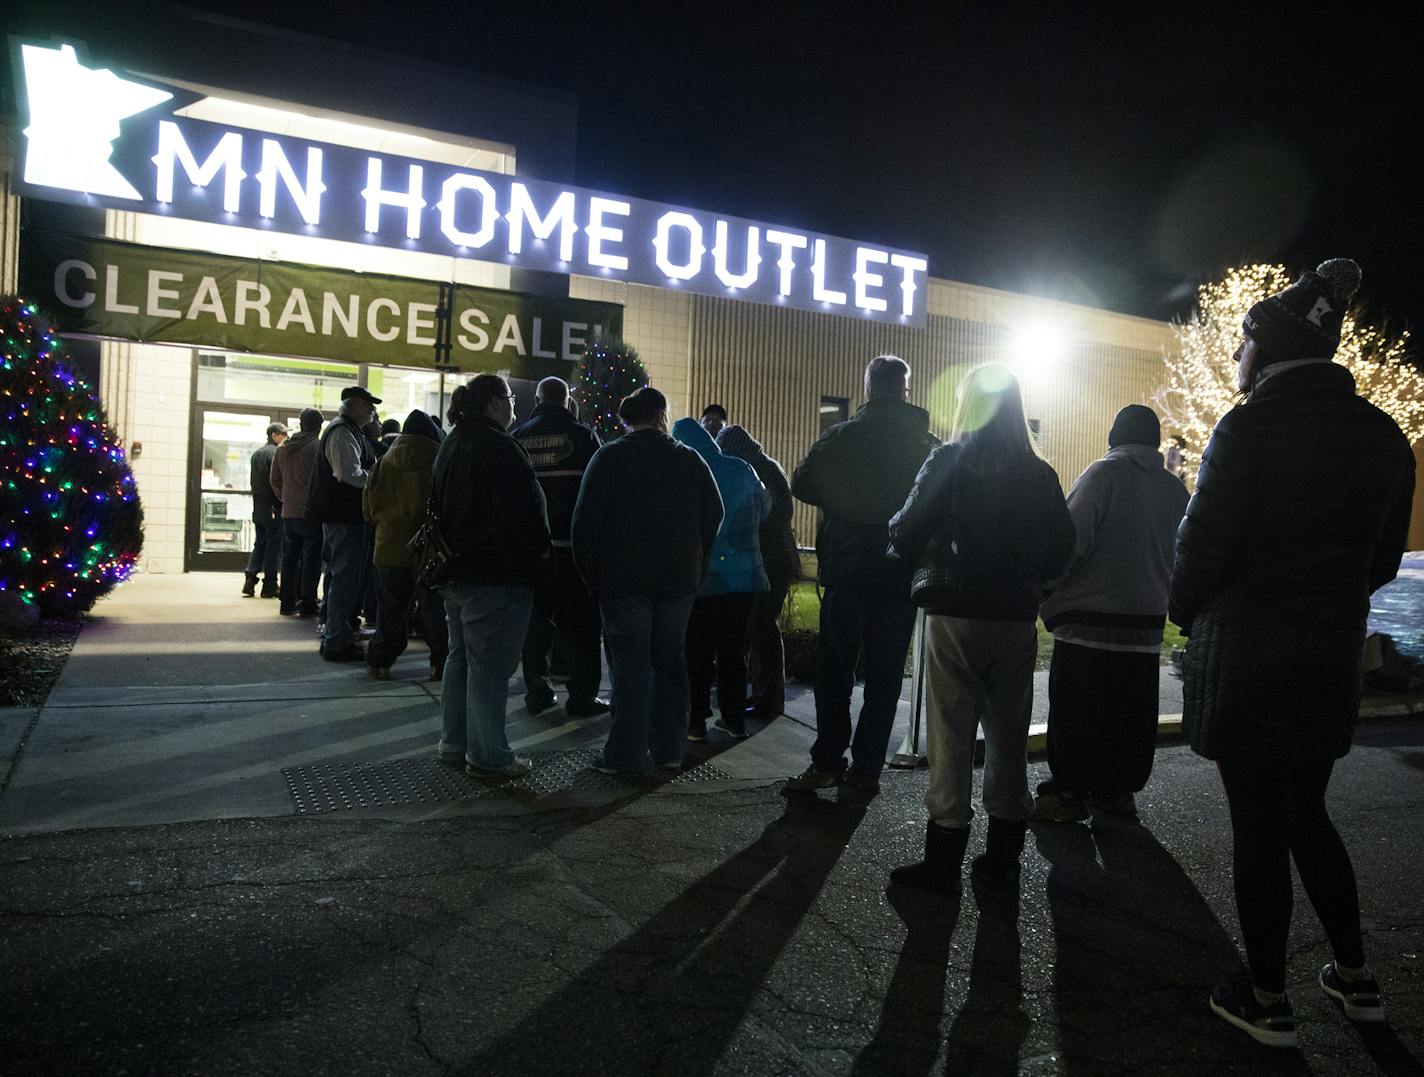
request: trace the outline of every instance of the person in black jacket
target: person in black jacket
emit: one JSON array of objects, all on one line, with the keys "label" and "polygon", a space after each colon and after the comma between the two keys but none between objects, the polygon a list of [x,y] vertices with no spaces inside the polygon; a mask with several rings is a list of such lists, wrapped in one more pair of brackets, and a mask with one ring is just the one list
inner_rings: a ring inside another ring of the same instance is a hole
[{"label": "person in black jacket", "polygon": [[739,425],[728,425],[717,434],[716,441],[723,454],[747,460],[771,497],[771,511],[759,528],[760,550],[770,589],[756,594],[748,634],[750,694],[747,709],[747,716],[766,721],[783,713],[785,702],[784,648],[778,621],[791,584],[800,574],[800,561],[791,520],[794,505],[787,476],[779,463],[764,453],[761,445]]},{"label": "person in black jacket", "polygon": [[1415,471],[1410,445],[1391,417],[1358,396],[1349,370],[1333,363],[1344,315],[1358,287],[1361,272],[1353,261],[1334,258],[1249,310],[1236,356],[1243,403],[1220,419],[1205,450],[1196,487],[1179,530],[1168,615],[1190,636],[1184,660],[1184,725],[1194,751],[1217,761],[1232,819],[1235,895],[1251,978],[1215,987],[1211,1010],[1262,1043],[1293,1047],[1297,1038],[1293,1013],[1284,992],[1292,893],[1291,859],[1331,944],[1334,960],[1320,975],[1321,988],[1357,1020],[1384,1020],[1379,986],[1365,966],[1354,867],[1327,813],[1324,796],[1335,760],[1348,752],[1358,710],[1369,595],[1396,575],[1407,536]]},{"label": "person in black jacket", "polygon": [[544,581],[550,538],[545,499],[526,452],[506,430],[513,419],[513,395],[503,376],[483,373],[455,391],[447,414],[455,430],[442,442],[435,462],[432,501],[443,534],[455,552],[449,581],[439,587],[449,628],[449,651],[443,675],[441,759],[453,763],[464,759],[468,775],[487,777],[518,777],[530,772],[530,760],[513,754],[505,730],[509,681],[517,666],[536,589]]},{"label": "person in black jacket", "polygon": [[537,592],[522,655],[526,706],[533,715],[555,706],[556,698],[547,674],[556,631],[569,671],[567,713],[571,718],[606,714],[610,704],[597,697],[601,679],[600,628],[598,607],[573,563],[570,533],[573,513],[584,471],[602,443],[596,433],[576,420],[570,409],[569,386],[558,377],[548,377],[537,383],[534,414],[511,432],[528,453],[546,498],[552,539],[554,573]]},{"label": "person in black jacket", "polygon": [[281,423],[271,423],[266,430],[266,442],[252,454],[250,465],[250,488],[253,501],[254,543],[245,570],[245,578],[242,594],[246,597],[254,597],[259,572],[263,578],[261,598],[274,598],[279,596],[278,575],[282,552],[282,506],[273,489],[270,478],[272,462],[278,448],[287,437],[287,427]]},{"label": "person in black jacket", "polygon": [[1075,532],[1058,476],[1038,452],[1026,420],[1018,381],[1006,366],[990,363],[972,370],[961,384],[952,441],[933,453],[916,478],[913,491],[889,526],[894,551],[906,562],[942,573],[932,592],[917,597],[925,607],[926,716],[930,777],[924,861],[891,872],[892,883],[951,894],[960,892],[962,859],[968,842],[977,727],[983,724],[985,751],[982,803],[989,820],[985,852],[973,862],[972,872],[985,882],[1014,887],[1032,801],[1027,785],[1026,755],[1037,650],[1036,621],[1046,582],[1062,573],[1073,551]]},{"label": "person in black jacket", "polygon": [[668,433],[666,397],[648,385],[623,400],[618,413],[630,432],[600,448],[587,468],[574,511],[571,531],[573,556],[578,569],[599,603],[611,663],[614,695],[612,726],[596,769],[606,773],[641,774],[647,770],[649,748],[659,769],[679,771],[686,751],[689,705],[689,685],[685,646],[689,614],[704,579],[723,514],[723,504],[709,466],[697,452],[676,442]]},{"label": "person in black jacket", "polygon": [[[903,503],[926,456],[940,442],[929,433],[929,413],[908,403],[909,366],[896,356],[884,355],[872,359],[865,372],[866,402],[851,419],[827,429],[793,473],[790,491],[797,499],[824,510],[816,538],[820,580],[825,587],[820,610],[815,696],[817,732],[808,769],[786,783],[789,791],[811,791],[845,781],[860,792],[874,793],[878,788],[902,683],[916,613],[909,596],[910,567],[887,557],[887,522]],[[863,703],[853,742],[850,709],[857,657],[863,653],[866,667]],[[847,772],[844,757],[850,747],[853,762]]]}]

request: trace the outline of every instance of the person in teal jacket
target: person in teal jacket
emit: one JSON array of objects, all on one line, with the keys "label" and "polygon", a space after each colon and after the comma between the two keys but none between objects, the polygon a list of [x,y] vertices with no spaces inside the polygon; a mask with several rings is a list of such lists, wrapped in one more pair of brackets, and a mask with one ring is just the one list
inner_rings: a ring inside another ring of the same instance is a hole
[{"label": "person in teal jacket", "polygon": [[725,507],[724,519],[716,537],[706,578],[692,609],[687,635],[690,699],[689,740],[706,740],[706,721],[711,715],[710,688],[716,679],[721,728],[735,738],[745,738],[746,674],[746,649],[748,628],[756,593],[770,590],[760,551],[759,528],[771,510],[771,498],[748,462],[724,454],[697,420],[689,417],[678,420],[671,429],[673,438],[699,453],[710,467]]}]

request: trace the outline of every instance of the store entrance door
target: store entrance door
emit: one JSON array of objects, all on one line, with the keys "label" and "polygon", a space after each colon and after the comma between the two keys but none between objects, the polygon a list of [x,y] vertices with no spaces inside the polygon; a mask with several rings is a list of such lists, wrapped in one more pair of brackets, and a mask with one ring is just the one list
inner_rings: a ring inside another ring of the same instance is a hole
[{"label": "store entrance door", "polygon": [[291,430],[298,429],[298,416],[282,408],[262,408],[228,404],[218,407],[198,405],[195,409],[189,460],[191,490],[197,494],[188,498],[188,541],[185,562],[186,571],[244,571],[255,535],[250,477],[251,457],[266,441],[266,428],[273,422],[282,422]]}]

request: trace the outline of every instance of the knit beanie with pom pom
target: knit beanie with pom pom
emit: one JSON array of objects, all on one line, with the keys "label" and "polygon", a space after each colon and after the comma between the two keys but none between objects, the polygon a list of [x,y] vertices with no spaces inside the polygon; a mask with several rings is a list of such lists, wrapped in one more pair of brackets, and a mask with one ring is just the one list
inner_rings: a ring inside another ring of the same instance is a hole
[{"label": "knit beanie with pom pom", "polygon": [[1330,359],[1339,345],[1342,320],[1361,283],[1361,270],[1353,260],[1336,258],[1321,263],[1314,271],[1308,271],[1286,289],[1252,306],[1243,322],[1243,330],[1265,354],[1264,364],[1310,359]]}]

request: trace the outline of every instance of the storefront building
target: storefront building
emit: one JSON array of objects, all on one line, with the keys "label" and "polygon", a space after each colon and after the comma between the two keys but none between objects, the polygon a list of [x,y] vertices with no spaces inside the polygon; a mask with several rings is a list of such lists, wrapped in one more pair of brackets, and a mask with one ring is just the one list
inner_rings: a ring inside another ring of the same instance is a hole
[{"label": "storefront building", "polygon": [[[1042,447],[1066,485],[1106,449],[1106,433],[1118,407],[1148,400],[1173,339],[1167,324],[938,279],[923,254],[574,186],[575,102],[566,96],[242,25],[175,15],[160,29],[124,25],[111,8],[79,3],[44,15],[12,51],[21,97],[0,145],[0,289],[20,288],[55,313],[129,449],[147,520],[143,568],[153,573],[239,568],[252,541],[246,467],[267,426],[312,405],[333,416],[342,386],[359,381],[384,400],[382,415],[401,419],[412,407],[438,413],[456,381],[479,369],[509,372],[526,416],[536,377],[571,374],[583,341],[604,333],[630,342],[679,415],[717,401],[790,470],[824,427],[858,408],[865,361],[891,351],[912,365],[912,396],[945,432],[956,375],[984,360],[1007,360],[1019,370]],[[803,545],[812,543],[815,516],[801,505],[795,524]]]}]

